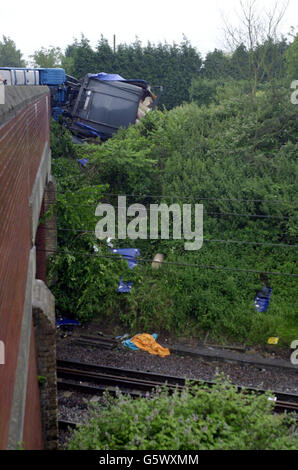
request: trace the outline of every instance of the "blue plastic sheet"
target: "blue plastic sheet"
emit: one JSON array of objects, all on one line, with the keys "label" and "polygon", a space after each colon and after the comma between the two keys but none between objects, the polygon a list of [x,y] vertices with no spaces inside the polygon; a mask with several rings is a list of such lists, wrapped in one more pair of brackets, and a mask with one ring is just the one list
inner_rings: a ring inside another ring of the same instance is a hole
[{"label": "blue plastic sheet", "polygon": [[119,75],[117,74],[110,74],[103,72],[95,74],[89,74],[87,75],[91,78],[94,78],[99,80],[108,81],[124,81],[125,79]]},{"label": "blue plastic sheet", "polygon": [[267,287],[263,287],[257,294],[255,298],[254,303],[255,307],[258,312],[265,312],[267,309],[269,305],[270,299],[272,292],[272,288]]},{"label": "blue plastic sheet", "polygon": [[121,255],[123,259],[127,260],[128,266],[131,270],[132,269],[137,265],[137,260],[136,258],[140,256],[140,251],[137,249],[132,248],[122,249],[114,249],[113,247],[112,252],[112,253]]},{"label": "blue plastic sheet", "polygon": [[102,73],[93,74],[89,74],[87,75],[91,78],[96,79],[103,81],[123,81],[127,83],[130,83],[134,85],[143,87],[143,88],[147,89],[148,85],[146,81],[147,80],[139,79],[126,79],[117,74],[112,74],[101,72]]},{"label": "blue plastic sheet", "polygon": [[[123,259],[127,261],[129,269],[133,269],[137,264],[137,260],[136,258],[140,256],[140,251],[134,248],[114,249],[115,248],[111,249],[112,253],[121,255]],[[123,281],[123,279],[121,275],[120,280],[117,292],[122,293],[129,293],[131,290],[132,286],[132,282],[130,281]]]}]

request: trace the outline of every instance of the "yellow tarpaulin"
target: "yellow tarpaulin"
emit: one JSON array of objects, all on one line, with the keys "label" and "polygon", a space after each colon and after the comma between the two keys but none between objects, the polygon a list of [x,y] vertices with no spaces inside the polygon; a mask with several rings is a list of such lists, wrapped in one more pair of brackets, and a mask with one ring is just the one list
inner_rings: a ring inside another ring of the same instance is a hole
[{"label": "yellow tarpaulin", "polygon": [[139,349],[144,350],[154,355],[158,355],[162,357],[164,357],[170,355],[170,350],[167,348],[162,347],[160,344],[158,344],[152,335],[145,333],[141,334],[139,334],[134,336],[131,340]]}]

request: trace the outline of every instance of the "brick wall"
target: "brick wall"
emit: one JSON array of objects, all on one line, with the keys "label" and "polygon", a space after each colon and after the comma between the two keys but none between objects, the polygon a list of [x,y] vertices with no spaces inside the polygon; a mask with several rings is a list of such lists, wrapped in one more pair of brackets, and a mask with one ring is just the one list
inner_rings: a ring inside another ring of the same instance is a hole
[{"label": "brick wall", "polygon": [[[36,400],[39,395],[34,350],[34,339],[31,333],[31,319],[29,325],[24,315],[30,295],[31,285],[28,278],[29,266],[30,251],[35,241],[35,233],[32,233],[32,208],[30,208],[30,200],[42,158],[49,149],[49,93],[47,87],[6,87],[6,104],[0,106],[0,339],[5,345],[5,364],[0,366],[0,450],[14,445],[14,434],[18,433],[29,441],[24,443],[25,449],[33,442],[40,448],[42,440],[40,434],[40,410]],[[34,398],[35,403],[27,404],[25,396],[23,405],[15,402],[19,393],[27,393]],[[23,382],[27,384],[25,392],[16,390],[16,383],[23,383],[18,371],[26,369]],[[22,348],[29,352],[22,360]],[[24,336],[25,327],[28,333],[29,341]],[[34,438],[30,435],[33,431],[36,434]],[[24,367],[19,363],[24,360]]]}]

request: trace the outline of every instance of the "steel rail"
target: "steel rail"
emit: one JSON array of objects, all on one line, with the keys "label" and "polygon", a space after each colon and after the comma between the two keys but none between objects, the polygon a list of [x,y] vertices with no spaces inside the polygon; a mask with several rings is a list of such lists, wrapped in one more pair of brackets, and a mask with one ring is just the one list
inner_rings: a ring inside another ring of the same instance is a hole
[{"label": "steel rail", "polygon": [[[176,389],[181,391],[189,381],[189,385],[213,386],[215,382],[171,376],[165,376],[161,374],[145,372],[127,369],[120,369],[113,367],[108,367],[74,361],[65,361],[57,360],[57,366],[58,386],[65,389],[94,394],[101,394],[106,390],[114,394],[119,390],[123,393],[128,393],[136,397],[153,391],[166,385],[169,391],[172,392]],[[270,391],[276,399],[275,406],[275,411],[298,411],[298,395],[281,392]],[[268,391],[264,389],[246,387],[235,385],[239,391],[260,394]],[[80,381],[77,383],[68,381]]]}]

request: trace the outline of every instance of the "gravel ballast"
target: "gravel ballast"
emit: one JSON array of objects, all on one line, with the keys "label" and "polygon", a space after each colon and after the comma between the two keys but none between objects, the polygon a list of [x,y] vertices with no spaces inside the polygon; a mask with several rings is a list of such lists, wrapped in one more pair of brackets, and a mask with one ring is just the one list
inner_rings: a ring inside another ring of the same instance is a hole
[{"label": "gravel ballast", "polygon": [[[78,329],[66,334],[57,329],[57,359],[66,360],[71,360],[113,367],[159,373],[169,376],[178,376],[190,379],[199,379],[209,381],[215,380],[218,375],[222,374],[235,384],[240,386],[257,388],[280,392],[298,394],[298,367],[291,370],[286,370],[279,368],[249,365],[241,363],[229,362],[214,359],[209,361],[202,357],[184,356],[171,353],[170,356],[164,357],[155,356],[143,351],[133,351],[120,345],[114,349],[109,350],[87,345],[75,344],[75,338],[82,333],[96,335],[97,331],[92,326],[90,331]],[[81,422],[86,415],[87,403],[90,399],[96,401],[96,397],[87,396],[83,397],[75,392],[67,392],[59,391],[59,419],[77,422]],[[161,337],[156,340],[161,345],[170,349],[175,346],[167,337]],[[64,445],[67,439],[68,433],[64,431],[60,433],[60,446]],[[287,354],[281,352],[281,357],[286,358]],[[179,344],[180,349],[184,346]]]}]

